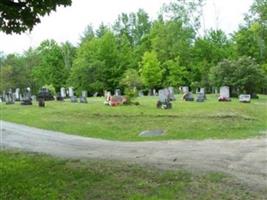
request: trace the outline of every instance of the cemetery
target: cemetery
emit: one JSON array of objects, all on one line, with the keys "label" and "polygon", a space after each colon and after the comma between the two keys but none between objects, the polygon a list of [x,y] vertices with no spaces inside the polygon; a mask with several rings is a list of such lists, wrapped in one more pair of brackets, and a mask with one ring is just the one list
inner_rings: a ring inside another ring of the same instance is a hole
[{"label": "cemetery", "polygon": [[112,1],[46,0],[41,1],[27,0],[0,0],[0,189],[0,199],[7,200],[53,199],[126,200],[255,200],[267,200],[267,53],[267,0],[158,0],[153,2],[128,0]]},{"label": "cemetery", "polygon": [[[104,92],[106,97],[87,97],[87,92],[82,90],[80,98],[74,95],[75,91],[71,88],[68,93],[74,96],[65,95],[64,101],[50,101],[54,98],[49,95],[49,91],[43,88],[37,96],[37,101],[32,101],[29,92],[24,94],[20,104],[25,105],[33,105],[30,107],[23,107],[16,103],[12,95],[6,95],[6,103],[1,103],[3,116],[3,120],[15,122],[28,125],[35,127],[60,131],[67,133],[99,138],[125,140],[154,140],[177,139],[194,139],[219,138],[223,139],[230,138],[234,139],[252,137],[260,134],[266,127],[267,114],[265,108],[267,101],[267,97],[261,94],[259,99],[251,99],[249,95],[240,95],[239,98],[232,98],[230,103],[229,91],[227,87],[222,87],[219,94],[205,94],[197,91],[196,94],[190,92],[186,89],[184,95],[182,90],[180,94],[174,94],[171,89],[167,88],[157,91],[159,96],[145,96],[137,97],[140,106],[126,105],[127,99],[123,96],[119,90],[115,90],[113,96],[109,91]],[[147,130],[162,130],[165,134],[152,137],[140,137],[139,133]],[[46,107],[42,111],[37,107]],[[240,102],[251,102],[248,104],[243,104]],[[225,101],[229,103],[222,103],[219,101]],[[72,103],[77,104],[75,107]]]}]

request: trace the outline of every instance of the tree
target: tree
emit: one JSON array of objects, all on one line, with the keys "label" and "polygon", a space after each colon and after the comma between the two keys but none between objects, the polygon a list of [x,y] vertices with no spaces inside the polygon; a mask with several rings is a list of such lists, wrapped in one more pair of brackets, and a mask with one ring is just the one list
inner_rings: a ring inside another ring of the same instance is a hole
[{"label": "tree", "polygon": [[45,15],[50,13],[51,11],[55,11],[58,6],[67,6],[71,5],[72,1],[70,0],[37,0],[39,1],[33,0],[16,0],[18,1],[10,0],[0,0],[0,15],[1,13],[0,22],[0,30],[8,34],[17,33],[21,33],[31,29],[38,23],[40,23],[40,18]]},{"label": "tree", "polygon": [[162,70],[160,66],[160,62],[158,61],[156,52],[154,51],[150,52],[145,52],[141,62],[140,65],[141,78],[145,86],[146,86],[150,89],[152,89],[160,86],[162,79]]},{"label": "tree", "polygon": [[166,87],[172,86],[174,87],[183,85],[187,82],[188,74],[185,67],[180,65],[179,57],[178,57],[174,60],[169,60],[164,63],[163,64],[163,85]]},{"label": "tree", "polygon": [[133,98],[137,97],[137,88],[140,88],[142,84],[141,78],[140,77],[135,69],[129,69],[127,70],[126,70],[121,80],[120,84],[124,87],[124,91],[128,99],[128,102],[131,103],[131,102],[133,99]]},{"label": "tree", "polygon": [[266,75],[261,67],[257,64],[253,58],[249,57],[242,57],[237,60],[232,61],[230,60],[225,60],[219,63],[216,67],[211,68],[210,77],[211,81],[215,86],[219,87],[225,85],[229,86],[233,89],[250,94],[256,93],[262,88],[266,87],[267,79]]}]

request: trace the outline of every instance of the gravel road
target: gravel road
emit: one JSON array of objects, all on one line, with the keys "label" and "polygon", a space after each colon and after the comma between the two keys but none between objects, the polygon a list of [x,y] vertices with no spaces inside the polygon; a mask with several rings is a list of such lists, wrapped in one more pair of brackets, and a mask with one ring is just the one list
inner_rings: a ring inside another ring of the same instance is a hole
[{"label": "gravel road", "polygon": [[1,149],[19,149],[23,151],[43,153],[66,158],[90,158],[97,159],[120,160],[126,161],[130,163],[134,163],[154,166],[163,169],[185,169],[194,171],[196,170],[205,172],[210,171],[222,172],[233,176],[245,183],[256,188],[263,188],[267,189],[267,137],[263,137],[240,140],[210,140],[198,141],[190,140],[172,141],[150,142],[128,142],[110,141],[70,135],[58,132],[44,130],[8,122],[0,121],[1,125],[0,140]]}]

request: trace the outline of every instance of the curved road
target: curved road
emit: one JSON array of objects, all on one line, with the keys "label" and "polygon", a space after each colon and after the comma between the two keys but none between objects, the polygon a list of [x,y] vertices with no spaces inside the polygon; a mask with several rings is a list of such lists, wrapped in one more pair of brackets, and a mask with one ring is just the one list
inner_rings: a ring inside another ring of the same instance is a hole
[{"label": "curved road", "polygon": [[68,158],[87,158],[117,160],[124,160],[131,163],[146,164],[152,165],[164,169],[176,169],[181,168],[189,170],[210,171],[222,172],[236,177],[240,180],[256,188],[263,188],[267,189],[267,137],[263,137],[241,140],[213,140],[195,141],[191,140],[173,141],[151,142],[128,142],[110,141],[70,135],[58,132],[44,130],[8,122],[0,121],[1,125],[0,138],[0,144],[2,149],[19,149],[23,151],[35,152]]}]

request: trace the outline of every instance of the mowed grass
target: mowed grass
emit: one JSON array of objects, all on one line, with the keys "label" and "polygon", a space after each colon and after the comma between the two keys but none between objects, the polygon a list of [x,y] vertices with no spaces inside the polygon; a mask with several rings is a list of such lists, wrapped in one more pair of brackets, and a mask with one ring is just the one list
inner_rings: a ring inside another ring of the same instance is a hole
[{"label": "mowed grass", "polygon": [[[115,140],[130,140],[134,141],[147,140],[193,139],[238,139],[259,136],[266,133],[267,127],[267,95],[261,95],[259,99],[254,100],[249,104],[239,103],[238,99],[234,99],[230,102],[218,102],[216,95],[208,95],[208,100],[203,103],[181,101],[181,95],[179,95],[176,101],[173,102],[173,109],[167,110],[157,109],[155,105],[159,97],[144,97],[136,99],[142,104],[139,106],[126,106],[110,107],[103,104],[105,98],[88,98],[88,104],[72,103],[67,100],[64,102],[46,102],[46,108],[39,108],[36,101],[33,106],[21,106],[18,102],[14,105],[9,105],[1,104],[1,118],[4,120],[18,123],[40,128],[91,137]],[[159,129],[166,131],[164,136],[149,138],[139,137],[138,135],[141,131]]]},{"label": "mowed grass", "polygon": [[58,159],[42,155],[34,154],[28,154],[6,151],[0,151],[0,185],[0,197],[4,200],[10,200],[19,199],[23,200],[40,199],[76,199],[121,200],[125,199],[130,200],[146,199],[144,200],[164,200],[179,199],[190,200],[201,199],[205,200],[224,199],[246,200],[253,199],[265,199],[266,191],[253,189],[233,181],[232,177],[229,177],[219,173],[209,173],[201,174],[191,173],[184,171],[163,171],[151,168],[146,168],[121,162],[77,160],[70,160]]}]

